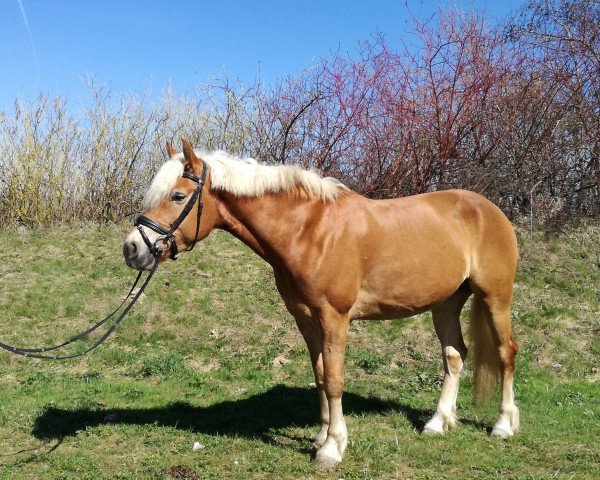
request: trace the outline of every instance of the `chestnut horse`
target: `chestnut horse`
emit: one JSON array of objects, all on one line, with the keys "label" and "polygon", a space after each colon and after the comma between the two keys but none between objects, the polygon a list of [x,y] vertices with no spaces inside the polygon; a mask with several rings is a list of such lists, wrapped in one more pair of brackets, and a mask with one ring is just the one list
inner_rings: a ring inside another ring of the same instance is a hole
[{"label": "chestnut horse", "polygon": [[[408,317],[431,309],[435,330],[441,344],[445,373],[436,412],[424,427],[424,433],[440,434],[457,425],[456,404],[460,375],[467,352],[460,325],[460,312],[467,299],[473,294],[471,325],[474,348],[475,391],[485,396],[499,378],[501,382],[500,414],[491,434],[507,439],[519,428],[519,415],[513,396],[513,371],[517,345],[511,335],[510,307],[517,260],[517,243],[511,223],[496,206],[478,194],[457,189],[388,200],[370,200],[354,192],[337,181],[294,166],[267,166],[250,159],[239,159],[222,152],[207,153],[193,150],[185,139],[183,153],[178,153],[167,143],[170,159],[160,168],[145,197],[145,218],[168,231],[195,189],[200,188],[204,208],[197,224],[197,202],[173,234],[173,240],[180,246],[190,246],[218,227],[232,233],[272,266],[277,287],[289,312],[293,315],[310,351],[320,403],[320,429],[316,436],[316,463],[327,469],[341,461],[347,444],[347,431],[342,410],[345,348],[349,323],[357,319],[387,319]],[[153,229],[142,225],[127,236],[123,252],[128,265],[137,269],[149,269],[154,262],[147,241],[155,242],[160,235]],[[195,183],[205,170],[206,184]],[[173,255],[171,250],[165,248],[161,260]]]}]

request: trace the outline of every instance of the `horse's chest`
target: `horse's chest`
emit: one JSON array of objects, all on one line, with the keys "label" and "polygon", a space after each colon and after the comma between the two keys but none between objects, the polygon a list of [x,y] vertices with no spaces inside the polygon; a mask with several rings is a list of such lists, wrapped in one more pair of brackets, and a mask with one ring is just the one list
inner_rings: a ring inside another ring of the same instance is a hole
[{"label": "horse's chest", "polygon": [[276,286],[285,304],[288,311],[295,317],[311,317],[311,310],[307,300],[305,292],[299,287],[298,282],[289,272],[284,269],[275,269],[274,270]]}]

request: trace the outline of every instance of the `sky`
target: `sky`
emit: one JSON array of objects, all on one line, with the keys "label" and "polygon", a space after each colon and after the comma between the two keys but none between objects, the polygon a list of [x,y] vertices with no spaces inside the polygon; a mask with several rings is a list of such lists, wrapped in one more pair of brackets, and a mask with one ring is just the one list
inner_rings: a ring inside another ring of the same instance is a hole
[{"label": "sky", "polygon": [[381,32],[392,47],[402,40],[410,42],[411,14],[419,18],[428,18],[441,7],[456,6],[461,9],[482,11],[492,24],[520,5],[520,0],[456,0],[452,2],[436,0],[325,0],[317,1],[295,0],[213,0],[209,1],[147,0],[0,0],[0,111],[10,109],[16,98],[31,102],[41,92],[66,98],[70,102],[84,102],[88,91],[82,78],[87,77],[118,91],[158,94],[168,86],[176,93],[185,93],[221,74],[248,83],[258,77],[268,84],[297,73],[335,52],[354,54],[359,42]]}]

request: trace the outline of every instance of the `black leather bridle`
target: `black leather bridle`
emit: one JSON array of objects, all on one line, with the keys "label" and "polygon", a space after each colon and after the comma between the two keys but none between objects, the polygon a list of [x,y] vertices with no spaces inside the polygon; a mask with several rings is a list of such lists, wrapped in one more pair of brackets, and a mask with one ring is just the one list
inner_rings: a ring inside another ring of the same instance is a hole
[{"label": "black leather bridle", "polygon": [[[197,186],[193,193],[181,212],[168,229],[143,214],[136,219],[135,224],[143,241],[149,249],[151,254],[156,257],[160,257],[165,249],[162,247],[168,245],[170,252],[170,259],[176,260],[179,252],[174,233],[184,220],[192,209],[198,199],[197,217],[196,220],[196,230],[193,242],[187,249],[187,251],[192,250],[197,242],[201,216],[203,208],[202,193],[202,189],[206,179],[207,169],[206,163],[202,160],[202,169],[201,178],[189,172],[184,172],[181,178],[187,178],[197,183]],[[159,234],[159,237],[152,243],[143,228],[143,226],[147,227]]]},{"label": "black leather bridle", "polygon": [[[19,347],[0,342],[0,348],[15,354],[27,357],[48,360],[60,360],[78,358],[93,350],[103,343],[117,328],[127,314],[143,293],[157,269],[164,250],[163,246],[169,244],[171,257],[174,261],[177,257],[178,251],[175,239],[174,233],[184,220],[192,209],[198,199],[198,205],[196,231],[193,243],[186,250],[192,250],[197,242],[201,215],[203,210],[202,189],[206,179],[207,169],[207,164],[203,161],[201,178],[185,171],[181,177],[197,182],[197,186],[184,208],[168,230],[153,220],[143,215],[137,218],[135,223],[144,242],[148,247],[154,259],[154,263],[138,291],[134,294],[143,272],[140,271],[132,287],[120,305],[107,316],[82,332],[57,345],[45,347],[31,348]],[[78,353],[62,355],[49,354],[48,352],[56,351],[85,338],[100,327],[113,319],[130,298],[132,298],[103,335],[90,346]],[[146,226],[161,235],[152,243],[141,226]]]}]

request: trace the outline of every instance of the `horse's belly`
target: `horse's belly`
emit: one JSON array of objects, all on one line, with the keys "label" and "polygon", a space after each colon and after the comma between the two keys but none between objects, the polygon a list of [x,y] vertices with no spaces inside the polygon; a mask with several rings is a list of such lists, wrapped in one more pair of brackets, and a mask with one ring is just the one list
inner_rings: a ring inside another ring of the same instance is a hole
[{"label": "horse's belly", "polygon": [[428,310],[438,302],[434,302],[431,304],[419,305],[409,302],[389,302],[376,297],[371,297],[366,295],[362,295],[352,307],[349,313],[351,319],[374,319],[378,320],[382,319],[403,318],[411,316]]},{"label": "horse's belly", "polygon": [[389,299],[371,295],[362,294],[352,307],[349,313],[351,319],[372,319],[377,320],[409,317],[429,310],[437,304],[449,297],[452,292],[433,297],[426,301],[416,301],[412,298],[401,298]]},{"label": "horse's belly", "polygon": [[351,319],[388,319],[409,317],[429,310],[439,303],[445,300],[457,291],[467,276],[461,272],[455,272],[455,274],[429,281],[425,278],[416,279],[415,282],[398,280],[387,285],[381,284],[368,285],[361,288],[349,313]]}]

